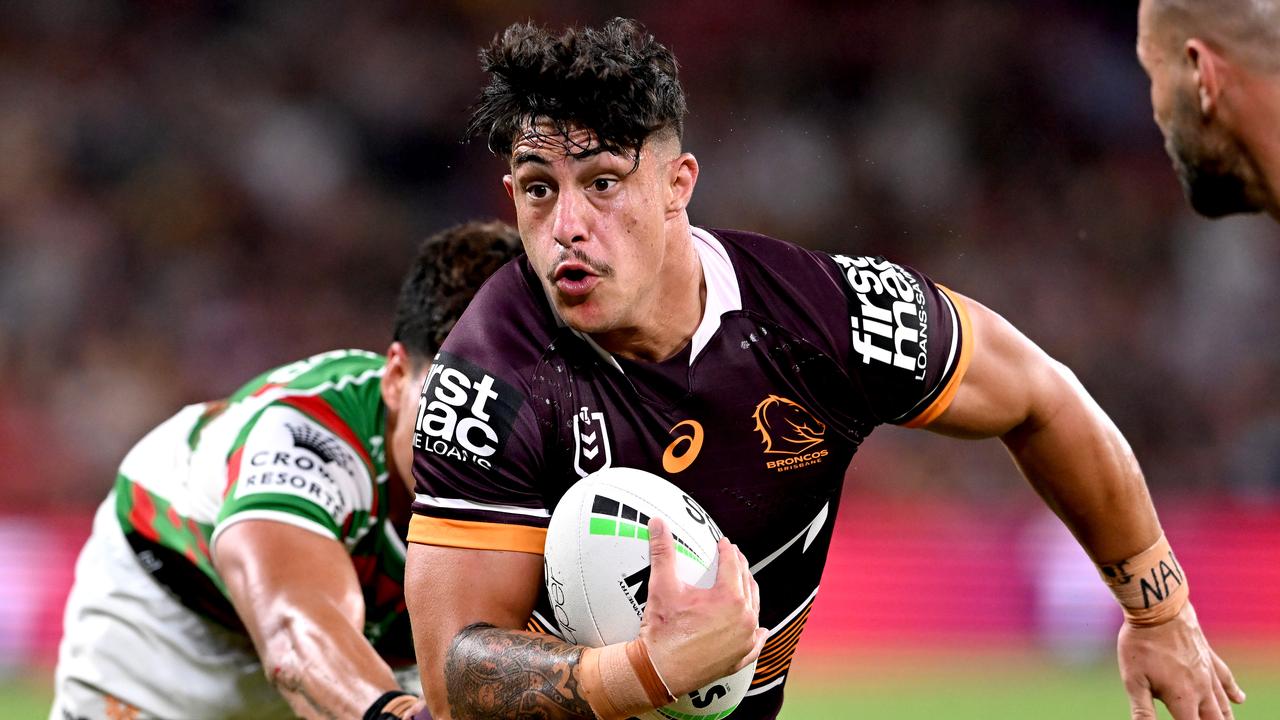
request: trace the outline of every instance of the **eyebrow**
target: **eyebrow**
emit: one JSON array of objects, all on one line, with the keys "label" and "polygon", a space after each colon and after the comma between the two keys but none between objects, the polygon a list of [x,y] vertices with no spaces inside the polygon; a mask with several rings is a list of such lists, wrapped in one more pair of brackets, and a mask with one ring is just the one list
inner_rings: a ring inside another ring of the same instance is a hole
[{"label": "eyebrow", "polygon": [[550,164],[546,159],[534,152],[527,152],[516,155],[513,159],[513,167],[518,167],[525,164],[532,163],[545,166]]}]

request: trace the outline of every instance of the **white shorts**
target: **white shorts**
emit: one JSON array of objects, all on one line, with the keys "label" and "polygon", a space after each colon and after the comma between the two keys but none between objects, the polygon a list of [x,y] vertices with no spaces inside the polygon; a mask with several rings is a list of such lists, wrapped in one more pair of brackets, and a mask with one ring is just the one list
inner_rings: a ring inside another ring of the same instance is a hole
[{"label": "white shorts", "polygon": [[115,494],[111,493],[96,513],[91,534],[76,564],[75,581],[67,603],[56,674],[55,699],[49,720],[102,720],[158,718],[169,720],[220,720],[294,717],[285,700],[268,684],[249,637],[229,631],[186,608],[144,570],[127,541],[115,515]]}]

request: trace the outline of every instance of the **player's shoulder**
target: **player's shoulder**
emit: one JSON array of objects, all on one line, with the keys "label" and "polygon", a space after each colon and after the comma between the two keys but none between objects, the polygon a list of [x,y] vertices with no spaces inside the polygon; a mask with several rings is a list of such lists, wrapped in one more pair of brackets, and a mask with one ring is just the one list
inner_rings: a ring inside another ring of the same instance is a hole
[{"label": "player's shoulder", "polygon": [[380,383],[385,367],[385,357],[372,352],[355,349],[341,349],[319,353],[269,370],[242,386],[224,403],[212,403],[210,413],[191,431],[191,445],[221,458],[231,457],[250,434],[260,436],[275,435],[300,447],[317,444],[319,436],[324,438],[323,446],[347,446],[349,451],[319,454],[358,458],[374,477],[380,472],[384,461],[381,445],[385,422]]},{"label": "player's shoulder", "polygon": [[441,358],[464,358],[468,363],[501,375],[509,381],[528,376],[553,346],[561,330],[541,284],[526,257],[522,255],[502,267],[487,280],[471,301],[441,347]]},{"label": "player's shoulder", "polygon": [[834,275],[832,256],[824,252],[811,250],[790,242],[761,234],[742,230],[708,229],[710,233],[722,242],[729,253],[740,276],[747,280],[767,281],[767,284],[779,283],[789,287],[801,287],[815,280],[830,281]]},{"label": "player's shoulder", "polygon": [[233,402],[264,394],[273,390],[312,393],[332,388],[345,389],[354,385],[363,385],[381,376],[386,357],[369,351],[357,349],[338,349],[319,353],[268,370],[239,388],[230,398]]},{"label": "player's shoulder", "polygon": [[[809,316],[816,310],[830,306],[843,306],[843,296],[839,283],[839,269],[831,255],[762,234],[738,230],[708,229],[723,244],[732,261],[738,277],[743,307],[767,316],[779,314]],[[785,308],[793,308],[797,313],[787,313]]]}]

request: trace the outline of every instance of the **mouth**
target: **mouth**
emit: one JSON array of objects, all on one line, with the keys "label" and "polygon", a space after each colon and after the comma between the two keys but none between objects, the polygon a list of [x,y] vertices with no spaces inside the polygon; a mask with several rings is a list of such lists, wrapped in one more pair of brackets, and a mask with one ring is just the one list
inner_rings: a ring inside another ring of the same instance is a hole
[{"label": "mouth", "polygon": [[596,274],[586,265],[580,262],[572,261],[565,261],[555,267],[552,277],[552,282],[559,292],[570,297],[581,297],[589,293],[600,282],[600,276]]}]

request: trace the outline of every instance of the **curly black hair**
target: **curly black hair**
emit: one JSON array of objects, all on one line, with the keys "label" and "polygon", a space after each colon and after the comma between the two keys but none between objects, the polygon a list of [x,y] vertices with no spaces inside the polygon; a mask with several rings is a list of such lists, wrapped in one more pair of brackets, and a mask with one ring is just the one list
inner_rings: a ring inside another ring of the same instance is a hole
[{"label": "curly black hair", "polygon": [[669,129],[682,139],[686,103],[674,55],[635,20],[616,17],[600,28],[568,28],[558,38],[545,28],[528,23],[515,23],[500,33],[480,55],[482,66],[491,79],[473,109],[467,136],[485,135],[490,151],[509,158],[515,140],[534,120],[551,123],[556,137],[567,138],[570,128],[588,129],[605,151],[635,154],[652,133]]},{"label": "curly black hair", "polygon": [[504,264],[523,253],[517,229],[498,221],[476,222],[454,226],[430,236],[421,243],[416,257],[401,286],[395,314],[393,338],[403,344],[414,362],[429,362],[485,280]]}]

